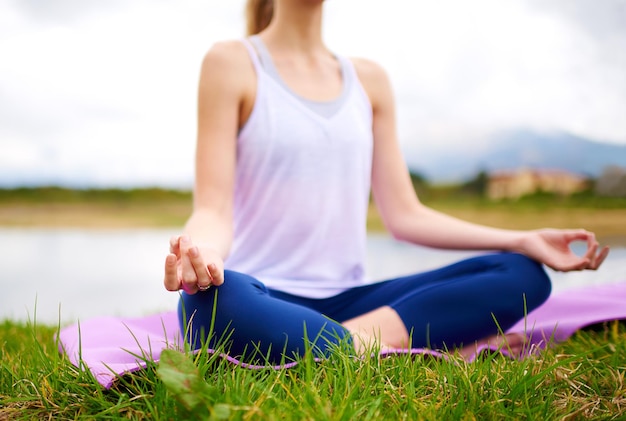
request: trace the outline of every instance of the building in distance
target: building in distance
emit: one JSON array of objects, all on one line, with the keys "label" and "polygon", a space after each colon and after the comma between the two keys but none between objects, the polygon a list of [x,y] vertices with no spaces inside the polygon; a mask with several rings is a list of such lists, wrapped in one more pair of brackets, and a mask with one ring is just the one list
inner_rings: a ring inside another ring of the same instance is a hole
[{"label": "building in distance", "polygon": [[541,192],[552,193],[565,196],[582,191],[589,188],[590,182],[588,178],[565,170],[549,169],[539,169],[521,168],[517,170],[507,171],[497,171],[489,174],[487,186],[487,195],[491,200],[512,199],[517,199],[523,196]]}]

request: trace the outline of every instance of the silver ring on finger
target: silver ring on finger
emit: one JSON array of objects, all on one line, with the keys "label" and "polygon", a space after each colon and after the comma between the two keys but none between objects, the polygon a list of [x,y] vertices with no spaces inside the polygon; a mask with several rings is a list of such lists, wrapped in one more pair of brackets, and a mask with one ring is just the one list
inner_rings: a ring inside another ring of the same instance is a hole
[{"label": "silver ring on finger", "polygon": [[198,287],[199,291],[207,291],[211,286],[211,284],[207,284],[209,285],[202,286],[198,284]]}]

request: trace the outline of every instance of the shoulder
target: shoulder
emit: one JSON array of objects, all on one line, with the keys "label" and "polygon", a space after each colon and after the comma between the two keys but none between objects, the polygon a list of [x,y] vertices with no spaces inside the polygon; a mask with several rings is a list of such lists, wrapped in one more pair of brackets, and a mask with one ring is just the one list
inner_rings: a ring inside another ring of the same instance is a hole
[{"label": "shoulder", "polygon": [[358,75],[362,82],[378,82],[382,80],[386,80],[388,78],[385,69],[379,64],[371,60],[363,58],[355,57],[351,57],[350,59],[353,64]]},{"label": "shoulder", "polygon": [[247,49],[241,40],[229,40],[225,41],[220,41],[213,44],[205,54],[204,61],[227,64],[230,63],[235,63],[246,60],[249,61]]},{"label": "shoulder", "polygon": [[205,54],[202,61],[202,72],[215,72],[222,73],[226,76],[230,75],[234,76],[233,71],[236,75],[253,69],[251,61],[247,49],[241,40],[229,40],[215,43],[210,48]]},{"label": "shoulder", "polygon": [[199,85],[200,93],[203,97],[208,96],[214,98],[219,98],[223,101],[227,98],[232,98],[240,101],[253,96],[256,78],[253,64],[247,49],[241,40],[233,40],[231,41],[221,41],[213,44],[205,54],[202,63],[200,71],[200,81]]},{"label": "shoulder", "polygon": [[383,99],[388,97],[391,93],[391,86],[387,72],[381,65],[371,60],[363,58],[350,58],[351,63],[352,62],[358,77],[363,87],[370,98],[370,100],[374,106],[380,103]]}]

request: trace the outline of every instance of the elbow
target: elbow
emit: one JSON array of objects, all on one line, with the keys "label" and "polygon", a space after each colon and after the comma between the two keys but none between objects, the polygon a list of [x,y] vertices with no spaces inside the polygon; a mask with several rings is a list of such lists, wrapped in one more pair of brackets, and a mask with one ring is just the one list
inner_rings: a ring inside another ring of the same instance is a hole
[{"label": "elbow", "polygon": [[388,230],[393,239],[397,240],[398,241],[407,242],[411,240],[411,236],[409,235],[407,230],[403,229],[401,228],[403,227],[393,227],[392,229],[391,225],[388,229]]},{"label": "elbow", "polygon": [[387,216],[389,217],[384,218],[384,224],[386,228],[389,233],[395,240],[402,241],[408,241],[410,236],[408,226],[409,228],[409,218],[399,215]]},{"label": "elbow", "polygon": [[395,240],[414,243],[418,241],[421,229],[418,225],[422,219],[422,212],[424,208],[418,201],[418,203],[404,208],[395,212],[392,212],[384,218],[386,229]]}]

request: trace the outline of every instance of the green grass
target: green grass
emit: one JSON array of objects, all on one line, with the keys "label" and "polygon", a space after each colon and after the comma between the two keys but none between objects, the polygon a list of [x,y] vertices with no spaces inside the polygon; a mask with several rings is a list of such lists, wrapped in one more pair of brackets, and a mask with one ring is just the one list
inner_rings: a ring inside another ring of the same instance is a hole
[{"label": "green grass", "polygon": [[[493,201],[476,192],[464,189],[462,185],[420,185],[414,187],[422,201],[437,204],[465,206],[473,206],[497,209],[543,209],[557,206],[563,209],[572,208],[617,209],[626,207],[626,197],[614,197],[598,196],[589,191],[563,196],[557,194],[540,192],[515,199]],[[189,190],[179,190],[154,187],[121,189],[117,188],[100,189],[96,188],[77,189],[53,186],[0,188],[0,202],[5,204],[20,203],[44,204],[49,203],[65,204],[88,203],[126,203],[135,204],[139,203],[180,202],[191,202],[193,193]]]},{"label": "green grass", "polygon": [[121,189],[116,188],[102,189],[91,188],[87,189],[76,189],[53,186],[44,186],[40,187],[24,187],[9,189],[0,187],[0,203],[32,203],[36,204],[51,203],[143,203],[151,203],[167,201],[172,202],[183,201],[187,202],[191,201],[192,195],[191,191],[157,188],[143,188]]},{"label": "green grass", "polygon": [[339,351],[329,360],[317,364],[305,356],[295,368],[279,371],[267,370],[253,371],[235,367],[217,357],[195,356],[172,352],[164,357],[161,365],[150,364],[146,370],[124,377],[110,390],[102,389],[89,374],[75,368],[58,351],[54,337],[57,327],[7,321],[0,325],[0,419],[231,419],[397,420],[464,420],[539,419],[543,420],[582,419],[626,419],[626,326],[614,322],[594,330],[579,332],[568,341],[534,357],[519,361],[496,355],[486,356],[470,364],[454,357],[449,361],[420,356],[357,360]]}]

